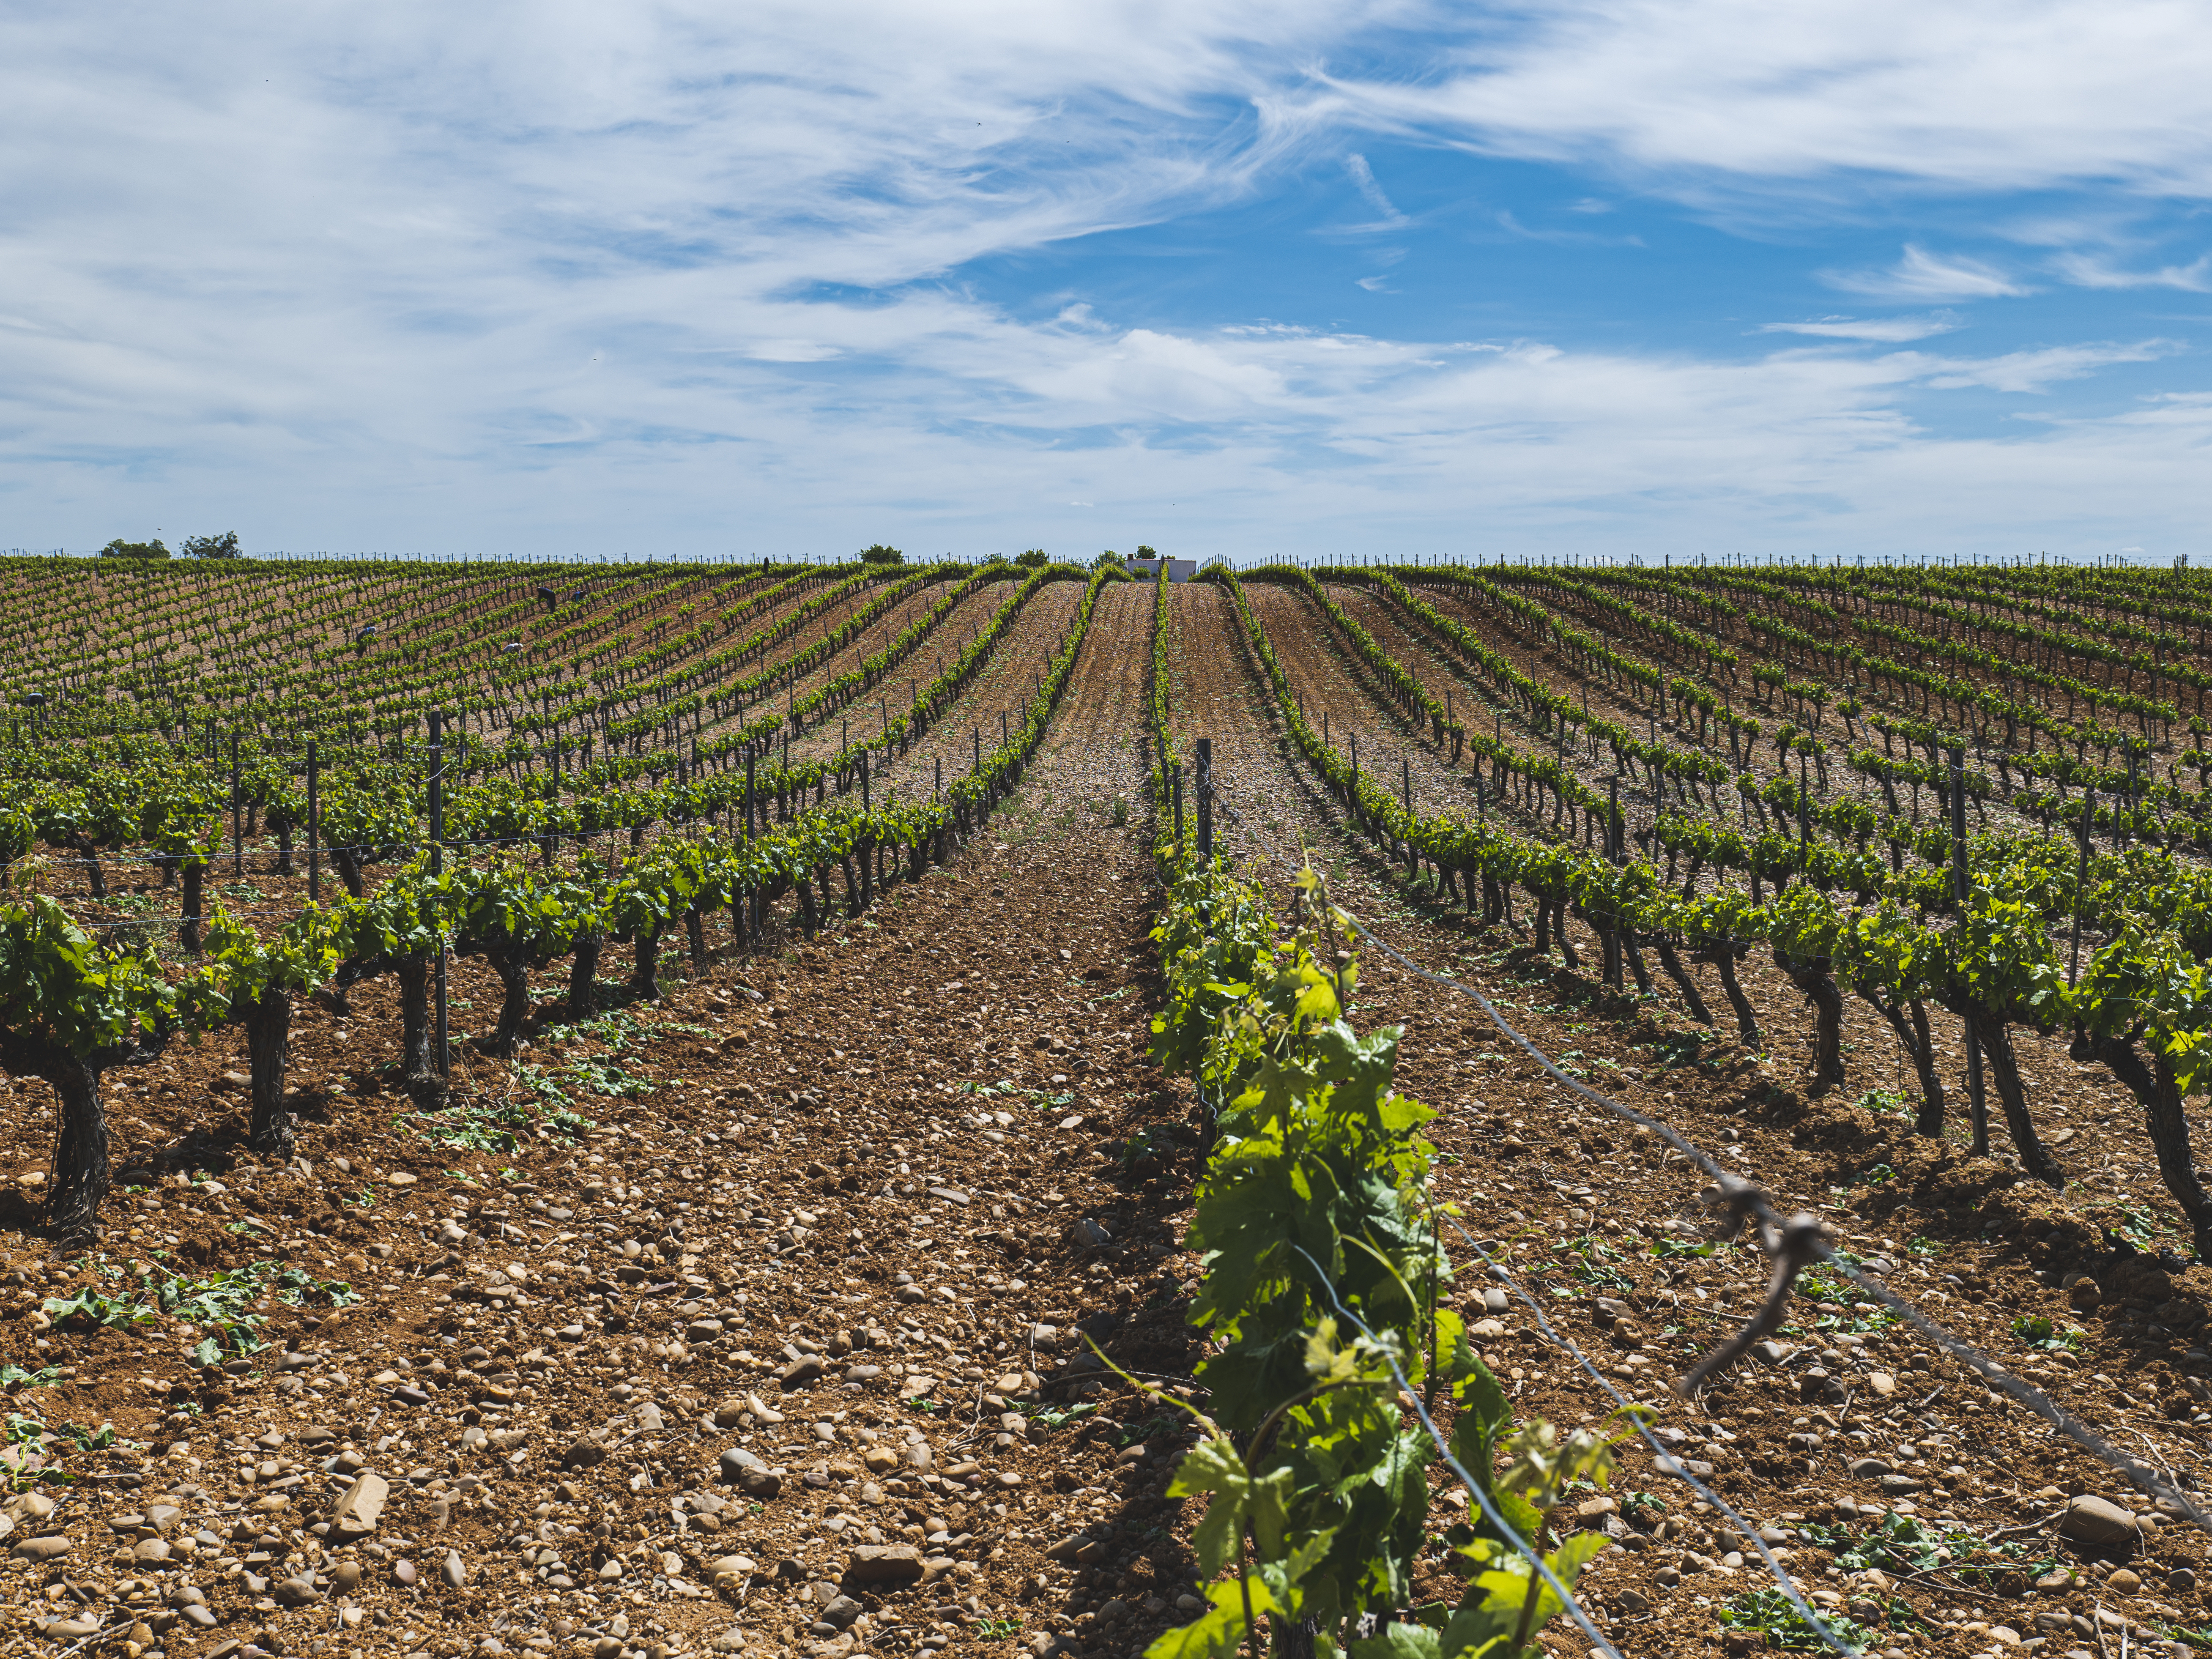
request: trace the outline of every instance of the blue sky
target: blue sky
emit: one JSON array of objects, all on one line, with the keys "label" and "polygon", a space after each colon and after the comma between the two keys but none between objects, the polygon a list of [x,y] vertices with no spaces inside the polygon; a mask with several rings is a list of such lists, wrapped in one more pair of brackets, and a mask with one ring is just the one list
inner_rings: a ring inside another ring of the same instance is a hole
[{"label": "blue sky", "polygon": [[926,553],[1157,547],[1186,555],[2057,555],[2203,557],[2211,454],[2212,12],[2185,4],[1601,0],[1529,8],[1391,3],[776,4],[728,5],[17,7],[1,27],[6,213],[0,215],[0,544],[88,550],[112,537],[237,529],[248,548],[441,554],[841,555],[879,539]]}]

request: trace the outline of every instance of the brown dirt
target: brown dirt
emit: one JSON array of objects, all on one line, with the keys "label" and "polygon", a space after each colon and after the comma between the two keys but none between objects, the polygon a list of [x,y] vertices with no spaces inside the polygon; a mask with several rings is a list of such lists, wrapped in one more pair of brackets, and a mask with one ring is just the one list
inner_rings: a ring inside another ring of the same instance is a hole
[{"label": "brown dirt", "polygon": [[[594,1125],[574,1141],[526,1132],[513,1150],[437,1145],[386,1075],[398,1021],[383,984],[299,1014],[295,1073],[310,1116],[295,1164],[264,1165],[240,1149],[240,1048],[216,1038],[117,1081],[119,1194],[98,1248],[60,1256],[37,1232],[22,1176],[45,1166],[52,1116],[41,1087],[0,1094],[0,1315],[15,1364],[63,1376],[11,1383],[15,1409],[50,1426],[111,1425],[113,1447],[45,1443],[27,1490],[58,1503],[50,1518],[18,1508],[15,1534],[67,1536],[66,1555],[0,1568],[0,1633],[27,1646],[33,1621],[76,1618],[174,1656],[250,1642],[273,1652],[689,1651],[1008,1653],[1062,1635],[1083,1655],[1126,1655],[1178,1616],[1192,1514],[1159,1496],[1176,1442],[1134,1393],[1079,1369],[1068,1328],[1095,1319],[1115,1361],[1183,1389],[1200,1353],[1181,1316],[1197,1264],[1178,1247],[1197,1148],[1190,1097],[1142,1058],[1154,980],[1139,732],[1152,590],[1107,588],[1079,672],[1029,781],[961,858],[817,941],[690,969],[672,945],[663,998],[573,1031],[541,1023],[515,1068],[464,1049],[460,1074],[479,1106],[550,1082]],[[1368,952],[1354,1023],[1402,1024],[1402,1085],[1439,1109],[1440,1190],[1620,1389],[1647,1401],[1748,1519],[1784,1531],[1792,1571],[1880,1632],[1891,1652],[1982,1654],[1994,1623],[2033,1636],[2036,1615],[2112,1610],[2147,1637],[2206,1616],[2164,1573],[2202,1560],[2202,1540],[2169,1525],[2127,1567],[2032,1530],[1998,1577],[1845,1576],[1824,1525],[1863,1535],[1876,1507],[1989,1533],[2047,1517],[2076,1489],[2125,1498],[2118,1480],[1918,1343],[1843,1299],[1796,1309],[1788,1360],[1751,1364],[1698,1403],[1673,1400],[1666,1379],[1741,1317],[1763,1286],[1760,1261],[1740,1244],[1696,1255],[1702,1180],[1548,1084],[1473,1008]],[[2193,1472],[2203,1446],[2183,1342],[2134,1310],[2147,1284],[2106,1268],[2106,1307],[2074,1315],[2053,1280],[2131,1211],[2169,1227],[2112,1079],[2023,1042],[2039,1109],[2077,1129],[2061,1153],[2087,1179],[2052,1200],[1995,1164],[1910,1138],[1901,1119],[1796,1097],[1809,1032],[1786,985],[1747,980],[1774,1037],[1765,1062],[1702,1035],[1667,1003],[1610,1003],[1583,979],[1519,963],[1516,937],[1470,925],[1374,856],[1285,747],[1219,592],[1171,589],[1179,735],[1214,737],[1228,805],[1224,839],[1277,880],[1301,836],[1345,904],[1414,961],[1481,985],[1539,1046],[1764,1179],[1784,1206],[1816,1208],[1903,1292],[2127,1445]],[[1557,1520],[1621,1529],[1588,1582],[1601,1626],[1628,1654],[1711,1652],[1722,1607],[1767,1581],[1712,1540],[1716,1521],[1636,1448],[1613,1493],[1650,1493],[1664,1510]],[[261,1348],[232,1372],[194,1364],[184,1322],[40,1328],[45,1301],[83,1285],[137,1296],[134,1261],[189,1279],[278,1261],[313,1280],[296,1304],[271,1297]],[[1516,1303],[1476,1338],[1526,1410],[1572,1425],[1613,1404]],[[927,1581],[904,1589],[846,1584],[866,1623],[817,1634],[819,1606],[870,1534],[915,1547]],[[392,1484],[377,1533],[354,1544],[319,1533],[355,1458]],[[2033,1312],[2082,1328],[2075,1354],[2025,1349],[2011,1322]],[[455,969],[456,1025],[489,1024],[493,984],[469,963]],[[1881,1081],[1881,1033],[1852,1011],[1851,1091]],[[769,1498],[727,1481],[720,1455],[741,1447],[780,1472]],[[1044,1559],[1079,1524],[1112,1523],[1087,1563]],[[2035,1591],[2023,1571],[2048,1559],[2081,1569],[2081,1588]],[[1018,665],[978,686],[978,712],[1018,705]],[[1845,1464],[1879,1453],[1919,1490],[1899,1494]],[[2071,1230],[2036,1243],[1991,1229],[2024,1212]],[[1808,1350],[1850,1397],[1804,1398]],[[189,1583],[216,1615],[198,1631],[171,1601]],[[120,1559],[166,1522],[167,1562]],[[1140,1127],[1159,1148],[1126,1165],[1117,1154]],[[2178,1300],[2203,1296],[2204,1268],[2174,1275]],[[1058,629],[1032,623],[1020,649],[1039,657]],[[1630,1308],[1601,1327],[1596,1291]]]},{"label": "brown dirt", "polygon": [[[2186,1471],[2199,1464],[2204,1430],[2184,1379],[2212,1370],[2124,1290],[2103,1318],[2072,1312],[2056,1283],[2063,1269],[2100,1267],[2100,1229],[2131,1206],[2155,1212],[2154,1237],[2180,1243],[2140,1140],[2116,1133],[2123,1096],[2102,1067],[2075,1068],[2057,1042],[2020,1041],[2041,1113],[2094,1112],[2063,1152],[2073,1169],[2111,1168],[2056,1200],[2005,1166],[1911,1136],[1906,1121],[1796,1094],[1810,1055],[1810,1025],[1795,994],[1770,968],[1744,976],[1771,1034],[1765,1061],[1713,1039],[1665,1003],[1621,1004],[1579,975],[1515,964],[1519,938],[1474,925],[1374,854],[1294,757],[1242,647],[1225,595],[1179,592],[1178,666],[1189,676],[1178,738],[1212,735],[1231,807],[1224,843],[1254,856],[1273,882],[1302,837],[1341,902],[1414,962],[1482,988],[1536,1045],[1637,1109],[1672,1122],[1769,1186],[1779,1207],[1822,1213],[1847,1247],[1935,1319],[2032,1378],[2128,1450]],[[2076,1491],[2145,1505],[2122,1480],[1911,1334],[1845,1299],[1796,1307],[1780,1364],[1753,1363],[1694,1403],[1671,1395],[1670,1379],[1745,1317],[1765,1291],[1764,1259],[1741,1243],[1685,1255],[1709,1229],[1701,1175],[1556,1085],[1503,1039],[1474,1004],[1411,976],[1369,951],[1353,1022],[1402,1025],[1401,1085],[1444,1113],[1434,1130],[1448,1166],[1438,1180],[1473,1235],[1533,1289],[1553,1321],[1629,1398],[1646,1401],[1747,1520],[1791,1533],[1790,1565],[1809,1590],[1866,1602],[1870,1583],[1845,1580],[1821,1534],[1852,1509],[1895,1510],[1983,1534],[2054,1513]],[[1903,1651],[1982,1653],[1994,1622],[2033,1636],[2034,1614],[2106,1605],[2148,1632],[2204,1621],[2196,1593],[2165,1587],[2171,1567],[2202,1568],[2203,1539],[2168,1526],[2131,1594],[2096,1587],[2115,1564],[2031,1531],[2020,1561],[1982,1586],[1938,1573],[1897,1591],[1915,1618],[1877,1609],[1863,1620]],[[1634,1448],[1613,1487],[1660,1498],[1669,1537],[1658,1539],[1648,1512],[1590,1580],[1608,1632],[1626,1653],[1686,1652],[1720,1638],[1714,1607],[1770,1582],[1754,1554],[1740,1568],[1708,1540],[1719,1521]],[[1480,1263],[1462,1275],[1489,1358],[1527,1409],[1569,1425],[1601,1416],[1614,1403],[1516,1300],[1499,1312],[1480,1307]],[[1854,1006],[1845,1028],[1856,1091],[1885,1049],[1870,1016]],[[2081,1332],[2075,1353],[2030,1350],[2012,1322],[2039,1313]],[[2013,1571],[2046,1559],[2081,1568],[2088,1590],[2035,1591]],[[1844,1466],[1878,1454],[1920,1489],[1900,1497]],[[1813,1355],[1850,1396],[1842,1406],[1800,1395]],[[1997,1236],[1993,1227],[2026,1215],[2061,1230],[2039,1240]],[[2200,1320],[2206,1269],[2172,1275]],[[1601,1324],[1599,1293],[1629,1304],[1626,1318]]]},{"label": "brown dirt", "polygon": [[[349,1017],[301,1008],[295,1069],[310,1121],[295,1164],[265,1168],[241,1149],[242,1104],[222,1077],[243,1058],[217,1040],[149,1068],[116,1094],[123,1193],[98,1250],[57,1259],[36,1236],[21,1176],[42,1163],[52,1112],[40,1091],[15,1085],[5,1144],[7,1308],[23,1364],[64,1373],[17,1399],[51,1425],[111,1425],[114,1449],[44,1448],[56,1513],[19,1528],[73,1540],[51,1566],[12,1566],[12,1632],[79,1608],[110,1625],[167,1613],[172,1589],[191,1582],[219,1617],[204,1635],[176,1621],[158,1644],[198,1654],[237,1639],[289,1651],[334,1638],[340,1650],[458,1651],[483,1638],[700,1649],[716,1638],[772,1651],[814,1644],[815,1587],[836,1581],[856,1536],[915,1543],[926,1583],[861,1589],[866,1646],[896,1653],[936,1642],[1005,1650],[1016,1631],[1066,1629],[1121,1591],[1135,1620],[1162,1625],[1179,1560],[1161,1525],[1162,1443],[1117,1396],[1099,1411],[1074,1369],[1077,1321],[1105,1316],[1116,1362],[1186,1377],[1196,1353],[1172,1304],[1194,1267],[1176,1249],[1171,1217],[1188,1183],[1188,1102],[1145,1063],[1152,893],[1139,830],[1112,822],[1142,781],[1129,741],[1149,606],[1111,595],[1100,621],[1130,635],[1090,653],[1032,778],[964,857],[810,945],[714,966],[654,1005],[628,1007],[581,1031],[541,1028],[520,1063],[563,1085],[596,1126],[574,1146],[550,1138],[489,1152],[434,1145],[381,1074],[397,1014],[380,984],[356,989]],[[357,1291],[270,1302],[263,1348],[228,1372],[199,1370],[179,1321],[33,1332],[46,1299],[87,1285],[129,1294],[134,1261],[192,1279],[274,1261]],[[342,1547],[313,1531],[342,1488],[339,1457],[384,1474],[394,1490],[374,1540]],[[177,1508],[169,1563],[122,1565],[109,1522]],[[1102,1519],[1121,1528],[1106,1569],[1044,1564],[1042,1550]],[[757,1503],[725,1480],[720,1453],[741,1445],[783,1471],[778,1495]],[[495,988],[467,963],[453,972],[456,1027],[489,1017]],[[510,1091],[507,1066],[464,1051],[457,1067],[483,1103]],[[1147,1122],[1184,1139],[1127,1170],[1109,1153]],[[312,1571],[325,1586],[296,1611],[276,1606],[274,1587]],[[778,1425],[714,1410],[750,1392],[784,1417]],[[819,1380],[790,1376],[793,1352],[837,1355]],[[635,1100],[593,1096],[582,1075],[651,1088]],[[1072,586],[1054,584],[1037,604],[1036,644]],[[753,1564],[715,1591],[712,1564],[740,1554]],[[459,1590],[438,1577],[448,1549],[465,1564]],[[349,1595],[333,1574],[349,1560],[365,1574]],[[562,1565],[524,1565],[521,1539]],[[978,702],[1016,691],[989,676]]]}]

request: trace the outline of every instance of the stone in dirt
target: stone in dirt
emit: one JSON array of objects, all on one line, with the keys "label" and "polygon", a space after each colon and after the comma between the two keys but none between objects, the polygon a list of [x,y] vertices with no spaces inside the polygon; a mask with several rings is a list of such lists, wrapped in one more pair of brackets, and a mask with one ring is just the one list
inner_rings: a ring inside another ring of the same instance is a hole
[{"label": "stone in dirt", "polygon": [[846,1571],[846,1582],[854,1584],[909,1584],[922,1579],[925,1566],[919,1549],[911,1544],[859,1546],[854,1548]]},{"label": "stone in dirt", "polygon": [[781,1493],[782,1478],[754,1454],[742,1448],[732,1448],[720,1454],[719,1464],[723,1481],[736,1485],[750,1497],[770,1499]]},{"label": "stone in dirt", "polygon": [[607,1455],[605,1446],[597,1442],[584,1438],[575,1443],[562,1455],[561,1467],[564,1468],[577,1469],[592,1468],[605,1461]]},{"label": "stone in dirt", "polygon": [[825,1366],[821,1356],[807,1355],[793,1363],[782,1372],[779,1379],[781,1387],[787,1392],[795,1391],[819,1380],[824,1373]]},{"label": "stone in dirt", "polygon": [[390,1490],[386,1480],[372,1472],[361,1474],[339,1498],[331,1512],[333,1533],[349,1540],[363,1537],[375,1531]]},{"label": "stone in dirt", "polygon": [[2133,1545],[2139,1537],[2136,1516],[2130,1511],[2101,1498],[2085,1494],[2073,1498],[2059,1526],[2063,1535],[2104,1547]]},{"label": "stone in dirt", "polygon": [[291,1607],[305,1606],[319,1599],[320,1594],[311,1581],[306,1578],[296,1577],[276,1583],[272,1591],[273,1597],[282,1606]]}]

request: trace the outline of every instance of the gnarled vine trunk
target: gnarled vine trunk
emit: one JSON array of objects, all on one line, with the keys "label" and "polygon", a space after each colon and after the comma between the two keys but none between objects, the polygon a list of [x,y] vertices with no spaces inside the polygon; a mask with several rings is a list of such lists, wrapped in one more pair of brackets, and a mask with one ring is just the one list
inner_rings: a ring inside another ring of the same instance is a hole
[{"label": "gnarled vine trunk", "polygon": [[99,1092],[100,1071],[88,1061],[58,1055],[46,1074],[58,1097],[58,1125],[48,1217],[50,1224],[65,1237],[92,1231],[109,1184],[109,1136]]},{"label": "gnarled vine trunk", "polygon": [[1623,929],[1620,935],[1621,951],[1629,970],[1637,983],[1639,994],[1648,997],[1652,994],[1651,980],[1632,929]]},{"label": "gnarled vine trunk", "polygon": [[278,839],[278,854],[273,873],[286,875],[294,873],[293,855],[293,836],[296,826],[293,819],[273,802],[266,811],[265,819],[268,828]]},{"label": "gnarled vine trunk", "polygon": [[435,1067],[428,995],[431,964],[427,951],[397,957],[395,965],[400,988],[403,1023],[403,1082],[408,1094],[420,1109],[434,1109],[446,1104],[447,1086]]},{"label": "gnarled vine trunk", "polygon": [[98,855],[98,849],[89,838],[79,833],[71,833],[65,836],[64,843],[70,851],[78,854],[83,862],[91,894],[94,898],[104,900],[107,896],[103,871]]},{"label": "gnarled vine trunk", "polygon": [[1692,1017],[1698,1023],[1710,1027],[1714,1024],[1711,1012],[1671,943],[1664,938],[1654,939],[1653,946],[1662,969],[1680,992]]},{"label": "gnarled vine trunk", "polygon": [[1925,1006],[1918,999],[1910,1000],[1902,1006],[1889,1005],[1861,988],[1857,994],[1890,1027],[1914,1067],[1923,1098],[1916,1116],[1915,1133],[1924,1137],[1941,1137],[1946,1112],[1946,1097],[1940,1075],[1936,1066]]},{"label": "gnarled vine trunk", "polygon": [[635,934],[633,970],[629,989],[637,998],[650,1000],[658,999],[657,969],[660,929],[657,925],[650,928],[641,927]]},{"label": "gnarled vine trunk", "polygon": [[1990,1064],[2008,1130],[2027,1173],[2062,1191],[2067,1182],[2063,1170],[2040,1141],[2033,1123],[2007,1024],[1985,1014],[1977,1023],[1977,1037]]},{"label": "gnarled vine trunk", "polygon": [[326,847],[332,865],[350,896],[357,900],[364,897],[363,864],[360,848],[333,844]]},{"label": "gnarled vine trunk", "polygon": [[296,1124],[293,1115],[287,1109],[284,1100],[292,1002],[289,994],[272,988],[264,991],[245,1011],[250,1064],[252,1101],[250,1144],[257,1152],[289,1158],[293,1151]]},{"label": "gnarled vine trunk", "polygon": [[2200,1261],[2212,1261],[2212,1194],[2208,1194],[2194,1164],[2186,1115],[2175,1073],[2165,1056],[2151,1043],[2152,1062],[2147,1067],[2134,1041],[2107,1037],[2096,1045],[2095,1053],[2136,1096],[2145,1110],[2146,1128],[2153,1142],[2164,1183],[2191,1225],[2196,1252]]},{"label": "gnarled vine trunk", "polygon": [[1753,1008],[1742,990],[1735,971],[1735,952],[1732,947],[1722,945],[1698,958],[1711,963],[1715,968],[1725,996],[1736,1016],[1740,1041],[1747,1048],[1756,1053],[1763,1048],[1763,1040]]},{"label": "gnarled vine trunk", "polygon": [[1808,1091],[1808,1097],[1817,1097],[1844,1082],[1844,1070],[1839,1049],[1844,999],[1825,958],[1796,959],[1778,949],[1773,952],[1776,963],[1814,1006],[1815,1019],[1815,1047],[1814,1076]]},{"label": "gnarled vine trunk", "polygon": [[47,1223],[64,1238],[79,1237],[95,1231],[99,1210],[109,1187],[109,1136],[99,1091],[102,1070],[117,1057],[112,1052],[82,1058],[53,1042],[0,1031],[0,1070],[15,1078],[44,1079],[57,1097],[57,1127],[48,1192]]},{"label": "gnarled vine trunk", "polygon": [[500,1013],[489,1042],[490,1052],[501,1058],[512,1056],[530,1010],[530,988],[526,963],[519,952],[501,951],[489,954],[489,960],[500,979],[503,993]]}]

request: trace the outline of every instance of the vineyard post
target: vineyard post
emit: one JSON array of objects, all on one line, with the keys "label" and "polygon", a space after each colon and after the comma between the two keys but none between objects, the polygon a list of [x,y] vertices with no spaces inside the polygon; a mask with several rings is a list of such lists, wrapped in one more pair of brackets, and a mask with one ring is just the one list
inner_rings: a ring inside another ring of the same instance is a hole
[{"label": "vineyard post", "polygon": [[308,738],[307,744],[307,842],[308,898],[311,903],[319,902],[319,785],[318,746],[315,739]]},{"label": "vineyard post", "polygon": [[867,755],[864,754],[861,760],[860,781],[862,805],[864,815],[871,811],[870,799],[870,774],[872,769]]},{"label": "vineyard post", "polygon": [[1201,861],[1210,861],[1212,856],[1212,745],[1210,738],[1200,738],[1195,744],[1197,829],[1199,852]]},{"label": "vineyard post", "polygon": [[[2136,776],[2137,754],[2131,743],[2125,750],[2128,775],[2127,801],[2128,814],[2131,817],[2136,807]],[[2116,812],[2114,836],[2115,851],[2120,850],[2123,846],[2123,822],[2120,815]]]},{"label": "vineyard post", "polygon": [[1179,762],[1172,775],[1171,785],[1175,837],[1175,844],[1179,857],[1183,839],[1182,771]]},{"label": "vineyard post", "polygon": [[[443,785],[442,771],[441,714],[434,708],[428,713],[428,801],[431,829],[430,872],[434,881],[442,874]],[[449,1074],[447,950],[441,926],[437,941],[434,967],[434,1060],[441,1078]]]},{"label": "vineyard post", "polygon": [[2090,856],[2090,830],[2094,811],[2094,790],[2085,789],[2083,809],[2079,828],[2079,860],[2071,939],[2069,973],[2069,991],[2077,985],[2083,901]]},{"label": "vineyard post", "polygon": [[[1811,854],[1812,835],[1808,750],[1800,748],[1801,791],[1799,799],[1799,822],[1804,872],[1808,878],[1811,872]],[[1960,821],[1963,823],[1963,807]]]},{"label": "vineyard post", "polygon": [[[1949,782],[1953,886],[1961,927],[1965,925],[1970,890],[1966,855],[1962,745],[1954,745],[1950,751]],[[1967,1061],[1967,1079],[1974,1156],[1988,1156],[1989,1132],[1984,1074],[1975,1006],[1970,995],[1964,1000],[1962,1038]]]},{"label": "vineyard post", "polygon": [[973,747],[973,759],[971,764],[971,775],[980,773],[980,726],[972,729],[971,734]]},{"label": "vineyard post", "polygon": [[942,779],[942,757],[939,755],[933,757],[933,803],[941,799],[943,788]]},{"label": "vineyard post", "polygon": [[230,735],[230,752],[231,812],[234,848],[234,877],[242,876],[242,824],[238,751],[238,735],[234,730]]}]

